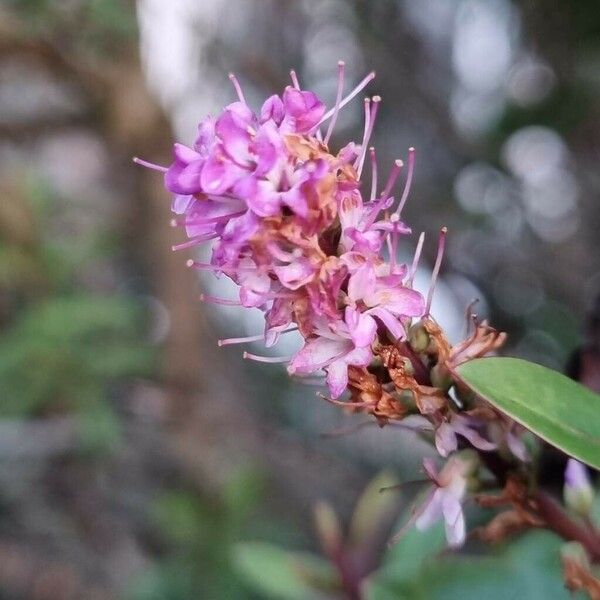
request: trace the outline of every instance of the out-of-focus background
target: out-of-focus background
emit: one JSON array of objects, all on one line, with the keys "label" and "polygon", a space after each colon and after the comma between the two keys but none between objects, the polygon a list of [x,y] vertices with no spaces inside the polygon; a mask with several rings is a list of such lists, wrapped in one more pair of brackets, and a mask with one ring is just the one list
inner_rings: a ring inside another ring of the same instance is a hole
[{"label": "out-of-focus background", "polygon": [[[118,599],[271,598],[252,583],[252,575],[274,568],[266,553],[261,566],[251,564],[254,554],[238,542],[261,540],[296,549],[316,550],[311,514],[315,502],[326,499],[345,520],[366,482],[384,467],[400,479],[413,477],[423,448],[401,431],[366,427],[352,435],[322,436],[360,422],[317,400],[313,388],[291,383],[276,365],[253,365],[241,360],[239,347],[216,348],[217,338],[260,331],[258,316],[229,307],[207,307],[196,300],[202,289],[225,296],[235,291],[209,276],[200,280],[184,266],[189,254],[169,251],[183,234],[170,228],[169,198],[158,174],[133,165],[133,155],[168,165],[172,141],[192,142],[199,119],[235,99],[227,74],[236,71],[250,104],[283,89],[294,66],[303,85],[333,103],[337,60],[346,60],[348,80],[356,83],[371,68],[379,75],[368,91],[384,98],[374,139],[383,169],[413,145],[417,151],[416,177],[406,215],[414,230],[427,232],[426,259],[431,266],[440,225],[450,227],[448,250],[434,309],[456,339],[462,335],[465,307],[477,297],[479,312],[510,333],[510,352],[561,369],[583,337],[585,316],[600,288],[600,169],[600,11],[596,0],[418,0],[29,0],[2,0],[0,7],[0,599]],[[361,136],[363,106],[359,100],[341,114],[333,145]]]}]

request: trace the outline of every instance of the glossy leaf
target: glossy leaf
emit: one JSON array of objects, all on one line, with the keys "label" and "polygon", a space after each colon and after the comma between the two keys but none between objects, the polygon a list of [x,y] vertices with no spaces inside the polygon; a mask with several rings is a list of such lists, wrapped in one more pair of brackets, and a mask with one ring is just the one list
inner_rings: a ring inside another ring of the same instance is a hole
[{"label": "glossy leaf", "polygon": [[551,444],[583,462],[600,470],[600,396],[556,371],[521,359],[492,357],[470,361],[456,368],[458,375],[469,387],[495,407]]}]

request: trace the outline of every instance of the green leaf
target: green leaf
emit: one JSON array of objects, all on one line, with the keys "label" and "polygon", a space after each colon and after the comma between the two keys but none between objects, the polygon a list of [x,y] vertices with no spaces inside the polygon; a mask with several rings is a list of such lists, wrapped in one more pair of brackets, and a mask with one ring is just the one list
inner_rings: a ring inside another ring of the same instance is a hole
[{"label": "green leaf", "polygon": [[323,597],[309,584],[318,583],[321,588],[333,585],[335,576],[330,566],[323,560],[316,556],[306,553],[295,553],[286,551],[274,545],[261,542],[244,542],[236,545],[233,554],[233,561],[239,573],[255,591],[259,592],[262,597],[277,600],[308,600]]},{"label": "green leaf", "polygon": [[351,543],[360,544],[364,543],[376,533],[383,520],[391,514],[399,502],[397,493],[390,492],[382,493],[381,489],[396,486],[399,482],[393,475],[387,472],[381,472],[369,484],[358,500],[354,510],[349,530],[349,539]]},{"label": "green leaf", "polygon": [[[562,582],[559,552],[562,542],[557,536],[544,531],[534,531],[512,540],[485,556],[457,554],[439,555],[432,552],[422,566],[409,573],[411,579],[404,579],[399,572],[396,578],[388,565],[386,573],[378,572],[367,589],[366,598],[370,600],[481,600],[515,600],[523,598],[550,600],[567,600],[572,597],[565,589]],[[404,561],[398,560],[397,564],[400,568]],[[421,553],[427,546],[422,544],[423,549],[416,552]],[[581,594],[573,598],[582,598]],[[406,558],[410,561],[410,553]]]},{"label": "green leaf", "polygon": [[456,368],[458,375],[470,388],[495,407],[551,444],[583,462],[600,470],[600,396],[556,371],[520,359],[491,357],[470,361]]},{"label": "green leaf", "polygon": [[369,600],[385,600],[393,598],[402,598],[413,599],[417,597],[415,587],[420,577],[420,573],[429,563],[436,562],[439,554],[446,546],[446,541],[443,524],[438,524],[422,532],[413,527],[402,535],[398,542],[392,545],[385,555],[382,567],[370,578],[366,585],[366,595]]}]

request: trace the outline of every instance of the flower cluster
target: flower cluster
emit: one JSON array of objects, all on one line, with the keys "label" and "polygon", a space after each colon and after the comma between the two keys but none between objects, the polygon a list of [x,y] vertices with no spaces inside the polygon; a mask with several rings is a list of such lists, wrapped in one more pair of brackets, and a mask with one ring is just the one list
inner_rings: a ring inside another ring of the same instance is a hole
[{"label": "flower cluster", "polygon": [[[175,144],[173,162],[167,169],[138,160],[141,164],[163,171],[167,189],[175,195],[171,209],[178,215],[173,224],[184,228],[189,240],[174,249],[189,248],[209,241],[213,242],[211,262],[188,261],[189,266],[228,276],[239,286],[239,301],[203,296],[209,302],[258,308],[265,313],[265,331],[255,337],[220,340],[221,345],[263,340],[266,346],[274,345],[281,334],[298,330],[305,343],[293,357],[272,358],[244,352],[244,357],[265,362],[285,362],[289,373],[299,377],[323,373],[329,392],[328,401],[353,411],[370,413],[381,425],[413,415],[420,419],[420,429],[429,431],[442,457],[468,444],[484,452],[503,447],[515,453],[524,452],[513,425],[466,394],[460,403],[449,393],[461,394],[460,384],[452,379],[455,366],[497,349],[505,338],[485,323],[476,322],[473,334],[453,348],[429,312],[444,249],[446,229],[441,230],[436,262],[426,298],[412,286],[425,236],[420,235],[411,265],[397,263],[398,241],[412,232],[401,217],[410,190],[414,166],[414,149],[409,150],[405,185],[398,198],[393,192],[404,163],[396,160],[383,186],[378,185],[376,152],[369,144],[380,102],[378,95],[364,100],[365,128],[360,143],[350,142],[334,153],[329,144],[340,110],[375,77],[371,72],[344,98],[344,65],[340,62],[335,105],[329,111],[313,92],[302,90],[293,71],[291,86],[267,99],[257,113],[248,106],[236,77],[230,76],[239,100],[225,107],[218,117],[207,117],[200,123],[194,147]],[[462,523],[460,505],[465,485],[443,484],[453,491],[451,512],[441,490],[420,523],[428,522],[442,504],[455,522]],[[371,164],[370,188],[367,193],[360,179],[366,162]],[[459,543],[465,535],[463,526],[452,528],[452,543]],[[447,468],[445,474],[461,471]]]}]

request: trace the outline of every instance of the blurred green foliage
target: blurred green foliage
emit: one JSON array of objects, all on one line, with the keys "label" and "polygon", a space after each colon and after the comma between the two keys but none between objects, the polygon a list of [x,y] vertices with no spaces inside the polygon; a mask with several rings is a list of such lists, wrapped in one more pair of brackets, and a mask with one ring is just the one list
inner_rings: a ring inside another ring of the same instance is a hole
[{"label": "blurred green foliage", "polygon": [[14,13],[20,16],[33,34],[59,33],[69,37],[65,41],[90,50],[109,55],[120,50],[114,43],[123,42],[136,36],[137,28],[133,3],[126,0],[76,0],[69,2],[58,2],[54,0],[4,0]]},{"label": "blurred green foliage", "polygon": [[[260,473],[244,468],[235,473],[215,495],[199,496],[194,491],[174,490],[167,492],[156,501],[153,512],[154,521],[160,531],[163,545],[163,558],[137,582],[129,597],[133,600],[187,600],[191,598],[233,598],[241,600],[252,600],[262,598],[261,593],[254,593],[234,567],[234,553],[235,544],[256,529],[265,532],[265,523],[256,523],[260,518],[256,511],[264,499],[264,480]],[[270,567],[277,568],[274,562]]]},{"label": "blurred green foliage", "polygon": [[154,351],[146,339],[145,309],[140,300],[124,292],[88,290],[81,275],[110,259],[113,247],[97,227],[95,235],[59,235],[53,230],[51,214],[61,203],[41,181],[26,181],[25,185],[17,187],[20,208],[8,217],[0,215],[0,417],[20,418],[37,417],[53,414],[75,414],[79,417],[82,447],[93,451],[113,447],[119,436],[119,419],[110,401],[110,389],[126,378],[150,376],[154,365]]}]

